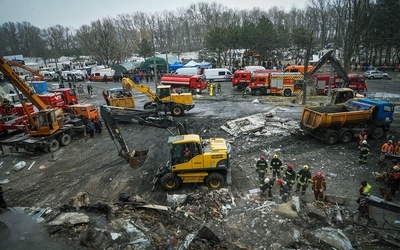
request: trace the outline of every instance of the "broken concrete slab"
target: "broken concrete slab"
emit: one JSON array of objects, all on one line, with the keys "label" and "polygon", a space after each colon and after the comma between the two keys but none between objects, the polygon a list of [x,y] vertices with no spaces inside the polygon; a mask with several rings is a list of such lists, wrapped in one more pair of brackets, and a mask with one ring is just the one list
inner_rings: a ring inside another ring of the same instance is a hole
[{"label": "broken concrete slab", "polygon": [[306,203],[306,207],[307,215],[312,218],[315,218],[319,220],[325,220],[327,216],[323,209],[317,207],[310,203]]},{"label": "broken concrete slab", "polygon": [[326,194],[325,196],[325,200],[333,204],[344,205],[346,204],[346,199],[345,197],[332,195]]},{"label": "broken concrete slab", "polygon": [[286,218],[293,219],[299,218],[297,212],[292,209],[292,203],[290,202],[286,202],[288,203],[283,203],[277,206],[275,210],[276,213]]},{"label": "broken concrete slab", "polygon": [[322,227],[321,229],[317,229],[314,234],[319,240],[339,250],[349,250],[353,249],[352,245],[350,241],[344,233],[339,229]]},{"label": "broken concrete slab", "polygon": [[51,226],[71,225],[84,224],[89,223],[90,219],[86,214],[74,212],[69,212],[71,213],[65,213],[61,214],[52,221],[47,224]]}]

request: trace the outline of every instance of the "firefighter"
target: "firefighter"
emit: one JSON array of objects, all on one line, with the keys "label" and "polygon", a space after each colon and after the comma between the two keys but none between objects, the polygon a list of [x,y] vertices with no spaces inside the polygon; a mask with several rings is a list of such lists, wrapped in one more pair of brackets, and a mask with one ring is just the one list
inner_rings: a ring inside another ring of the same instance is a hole
[{"label": "firefighter", "polygon": [[297,185],[295,193],[296,192],[297,194],[301,187],[301,196],[304,196],[309,183],[310,183],[311,179],[311,174],[309,170],[309,166],[308,165],[304,165],[302,169],[298,172],[297,177]]},{"label": "firefighter", "polygon": [[282,197],[282,201],[285,202],[289,201],[288,200],[289,194],[289,190],[287,185],[287,181],[286,183],[283,179],[278,179],[277,182],[278,186],[279,184],[280,190],[280,196]]},{"label": "firefighter", "polygon": [[270,172],[272,169],[273,177],[275,180],[277,175],[278,178],[281,178],[281,172],[283,172],[283,165],[281,160],[279,159],[277,154],[274,154],[270,164]]},{"label": "firefighter", "polygon": [[293,165],[292,164],[288,164],[287,168],[284,174],[284,179],[287,183],[288,188],[289,192],[290,195],[291,193],[293,185],[294,186],[296,178],[296,173],[293,169]]},{"label": "firefighter", "polygon": [[400,168],[398,165],[394,165],[396,166],[393,166],[392,170],[389,175],[387,179],[387,183],[390,189],[392,197],[396,195],[395,194],[398,189],[400,185]]},{"label": "firefighter", "polygon": [[272,178],[266,177],[268,178],[265,178],[262,184],[261,186],[260,184],[260,188],[262,192],[265,192],[265,190],[268,190],[268,199],[271,199],[272,197],[272,189],[274,185],[274,182]]},{"label": "firefighter", "polygon": [[385,159],[386,155],[389,155],[394,153],[394,147],[392,144],[392,140],[388,140],[387,142],[383,144],[381,148],[381,152],[378,165],[380,166],[380,172],[383,172],[386,167],[386,163]]},{"label": "firefighter", "polygon": [[367,181],[362,181],[361,183],[361,187],[360,189],[361,193],[367,196],[371,195],[370,194],[370,191],[372,187],[371,186],[368,182],[367,184]]},{"label": "firefighter", "polygon": [[361,145],[364,140],[367,140],[368,136],[365,130],[361,130],[363,131],[360,133],[358,137],[359,141],[358,140],[358,145],[361,146]]},{"label": "firefighter", "polygon": [[260,183],[260,186],[262,186],[264,182],[265,174],[266,171],[268,166],[267,162],[264,155],[261,155],[259,160],[256,163],[256,170],[258,174]]},{"label": "firefighter", "polygon": [[321,172],[317,172],[316,175],[311,178],[311,182],[313,193],[314,191],[314,196],[316,201],[321,201],[322,203],[323,199],[324,192],[326,189],[326,179],[322,174]]},{"label": "firefighter", "polygon": [[367,200],[366,196],[368,196],[364,193],[363,192],[363,188],[360,188],[359,193],[360,196],[359,197],[356,202],[359,204],[358,211],[359,209],[359,217],[362,218],[368,219],[370,218],[369,213],[369,208],[367,204]]},{"label": "firefighter", "polygon": [[366,140],[365,141],[364,139],[359,147],[359,163],[367,163],[367,159],[369,154],[370,147]]}]

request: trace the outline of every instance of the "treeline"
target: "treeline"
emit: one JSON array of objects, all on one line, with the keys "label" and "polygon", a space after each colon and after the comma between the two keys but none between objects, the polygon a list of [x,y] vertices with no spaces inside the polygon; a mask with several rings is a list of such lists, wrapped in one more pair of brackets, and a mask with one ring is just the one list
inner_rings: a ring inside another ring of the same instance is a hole
[{"label": "treeline", "polygon": [[282,60],[289,49],[295,61],[311,55],[330,43],[341,49],[345,69],[349,68],[350,64],[359,64],[366,63],[376,65],[400,63],[400,31],[400,17],[397,12],[400,8],[400,0],[309,0],[305,9],[292,8],[288,13],[276,7],[264,11],[256,7],[251,10],[235,10],[221,4],[200,2],[185,9],[155,13],[136,12],[129,14],[121,14],[114,18],[106,18],[94,21],[89,25],[83,25],[77,29],[56,25],[43,30],[26,22],[19,23],[9,22],[0,25],[0,55],[22,54],[27,57],[39,57],[45,60],[51,59],[55,60],[64,55],[76,56],[89,55],[109,66],[116,64],[135,54],[146,58],[152,56],[154,47],[157,52],[167,51],[177,53],[201,50],[200,59],[213,60],[221,65],[231,65],[235,63],[235,49],[246,49],[244,63],[249,64],[270,59],[275,60]]}]

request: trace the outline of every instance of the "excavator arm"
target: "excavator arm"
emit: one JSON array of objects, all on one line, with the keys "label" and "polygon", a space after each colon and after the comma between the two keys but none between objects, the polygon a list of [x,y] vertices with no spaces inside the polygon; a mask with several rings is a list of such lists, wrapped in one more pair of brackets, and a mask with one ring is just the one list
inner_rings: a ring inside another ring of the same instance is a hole
[{"label": "excavator arm", "polygon": [[147,95],[151,100],[151,101],[155,102],[157,101],[157,97],[155,93],[151,91],[151,90],[148,86],[141,84],[135,84],[131,79],[127,78],[124,78],[122,79],[123,83],[123,88],[125,92],[125,90],[134,89],[138,91]]},{"label": "excavator arm", "polygon": [[327,61],[329,61],[334,69],[338,75],[338,76],[344,80],[343,88],[348,87],[351,81],[343,68],[340,63],[336,58],[334,55],[333,50],[329,50],[326,54],[322,56],[313,68],[309,71],[307,72],[311,75],[312,75],[318,71]]},{"label": "excavator arm", "polygon": [[133,150],[131,153],[128,146],[121,133],[118,125],[116,121],[111,114],[107,107],[103,106],[100,106],[100,113],[103,120],[112,140],[116,140],[120,146],[118,155],[124,158],[129,164],[133,168],[138,168],[142,166],[146,160],[147,156],[149,150],[141,151]]}]

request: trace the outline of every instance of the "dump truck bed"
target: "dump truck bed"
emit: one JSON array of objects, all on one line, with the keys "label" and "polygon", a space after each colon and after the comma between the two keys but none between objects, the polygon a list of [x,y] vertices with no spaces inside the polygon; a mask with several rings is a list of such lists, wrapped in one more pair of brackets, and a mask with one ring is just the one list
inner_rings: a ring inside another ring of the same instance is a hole
[{"label": "dump truck bed", "polygon": [[353,105],[347,106],[342,105],[338,106],[305,107],[303,113],[301,122],[303,127],[307,128],[311,130],[320,130],[330,128],[339,128],[346,125],[358,124],[363,123],[369,120],[372,114],[373,110],[373,105],[359,105],[354,101]]}]

